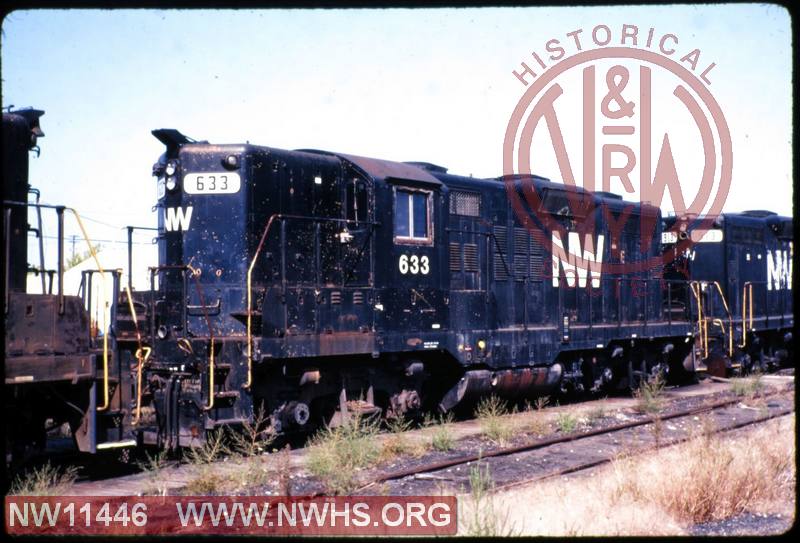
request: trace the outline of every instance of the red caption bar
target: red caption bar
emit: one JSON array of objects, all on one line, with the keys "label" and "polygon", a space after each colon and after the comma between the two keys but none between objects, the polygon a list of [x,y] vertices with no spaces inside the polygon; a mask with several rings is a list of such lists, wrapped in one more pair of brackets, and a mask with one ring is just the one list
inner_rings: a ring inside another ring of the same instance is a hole
[{"label": "red caption bar", "polygon": [[311,498],[307,497],[210,496],[186,497],[145,497],[7,496],[5,500],[5,531],[13,535],[204,535],[208,534],[231,535],[455,535],[457,531],[457,501],[455,496],[434,496],[400,497],[380,496]]}]

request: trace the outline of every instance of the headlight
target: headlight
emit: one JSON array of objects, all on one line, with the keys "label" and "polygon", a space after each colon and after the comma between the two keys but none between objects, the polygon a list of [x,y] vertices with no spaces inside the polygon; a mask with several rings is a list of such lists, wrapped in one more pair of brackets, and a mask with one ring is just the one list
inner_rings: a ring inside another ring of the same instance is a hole
[{"label": "headlight", "polygon": [[177,167],[175,163],[171,161],[167,163],[165,168],[165,172],[167,176],[172,176],[176,173],[177,169]]},{"label": "headlight", "polygon": [[167,190],[172,191],[176,188],[177,184],[177,178],[173,175],[170,176],[166,178],[166,186]]}]

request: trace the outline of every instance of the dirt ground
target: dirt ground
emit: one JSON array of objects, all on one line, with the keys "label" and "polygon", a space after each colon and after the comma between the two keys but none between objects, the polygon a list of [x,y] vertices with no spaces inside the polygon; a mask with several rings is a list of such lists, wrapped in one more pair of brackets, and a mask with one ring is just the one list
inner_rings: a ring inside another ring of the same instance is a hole
[{"label": "dirt ground", "polygon": [[[783,533],[793,526],[796,503],[796,467],[794,462],[795,416],[788,415],[757,426],[735,430],[721,439],[735,451],[759,449],[787,459],[786,473],[772,480],[755,481],[759,485],[765,485],[748,500],[741,500],[736,514],[703,522],[688,521],[682,509],[676,505],[682,497],[669,495],[680,491],[670,488],[670,479],[678,476],[674,465],[698,451],[687,444],[677,445],[661,453],[659,459],[651,457],[618,462],[585,473],[542,482],[498,493],[490,503],[484,500],[480,507],[491,511],[494,524],[492,528],[497,535],[551,536],[680,535],[771,535]],[[473,520],[480,517],[469,495],[463,495],[459,534],[474,533]],[[752,479],[770,476],[755,470],[743,475]],[[640,487],[637,494],[628,490],[632,479]],[[721,473],[719,477],[736,479],[736,473]],[[661,494],[653,493],[653,487],[662,487]]]}]

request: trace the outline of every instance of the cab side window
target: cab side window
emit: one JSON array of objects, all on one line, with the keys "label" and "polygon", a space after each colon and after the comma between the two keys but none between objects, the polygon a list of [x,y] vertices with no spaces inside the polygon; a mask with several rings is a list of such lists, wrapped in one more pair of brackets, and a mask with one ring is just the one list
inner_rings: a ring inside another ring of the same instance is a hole
[{"label": "cab side window", "polygon": [[403,188],[395,188],[395,206],[394,235],[395,243],[406,244],[432,244],[433,240],[432,231],[432,195],[430,191]]}]

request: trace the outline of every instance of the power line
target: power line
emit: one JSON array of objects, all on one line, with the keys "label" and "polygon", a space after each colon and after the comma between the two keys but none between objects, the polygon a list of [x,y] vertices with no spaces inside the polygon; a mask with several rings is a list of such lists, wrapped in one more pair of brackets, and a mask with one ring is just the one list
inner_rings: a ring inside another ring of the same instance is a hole
[{"label": "power line", "polygon": [[[127,241],[116,240],[98,239],[91,239],[92,242],[103,243],[114,243],[123,244],[127,245]],[[135,245],[156,245],[152,242],[148,243],[142,242],[131,242]],[[42,237],[45,239],[50,239],[57,240],[58,236],[43,235]]]}]

